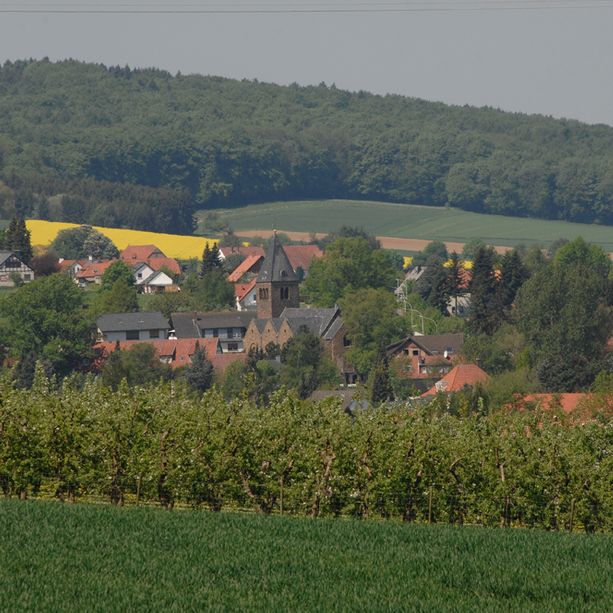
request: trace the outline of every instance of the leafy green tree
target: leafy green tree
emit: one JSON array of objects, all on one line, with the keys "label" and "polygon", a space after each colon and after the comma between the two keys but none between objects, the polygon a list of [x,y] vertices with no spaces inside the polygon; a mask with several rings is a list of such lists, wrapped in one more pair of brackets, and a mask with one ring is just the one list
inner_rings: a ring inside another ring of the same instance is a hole
[{"label": "leafy green tree", "polygon": [[137,312],[139,308],[137,291],[133,284],[128,284],[124,278],[118,278],[110,288],[101,287],[98,291],[92,303],[92,311],[97,315],[108,313],[116,313]]},{"label": "leafy green tree", "polygon": [[297,334],[287,342],[281,353],[282,368],[280,374],[280,382],[287,387],[295,389],[300,398],[306,398],[321,385],[337,382],[338,376],[333,366],[324,354],[324,350],[320,338],[304,327],[299,330]]},{"label": "leafy green tree", "polygon": [[208,311],[232,307],[235,303],[235,297],[233,284],[229,283],[224,272],[219,269],[214,269],[204,274],[201,279],[192,279],[190,283],[186,283],[186,289],[193,295],[193,303],[199,310]]},{"label": "leafy green tree", "polygon": [[548,391],[577,391],[591,384],[600,367],[612,328],[611,309],[607,302],[607,281],[599,271],[582,265],[569,265],[551,263],[528,280],[520,290],[516,305],[516,318],[519,328],[525,336],[530,354],[531,363],[537,370],[540,381]]},{"label": "leafy green tree", "polygon": [[97,260],[117,258],[119,254],[118,250],[111,240],[90,226],[85,225],[75,228],[71,228],[60,231],[50,246],[50,249],[65,259],[84,259],[90,256]]},{"label": "leafy green tree", "polygon": [[561,246],[557,251],[554,258],[555,263],[563,267],[568,267],[574,265],[582,266],[597,273],[604,278],[608,276],[611,269],[611,261],[608,254],[599,246],[587,243],[582,237],[577,237],[576,239]]},{"label": "leafy green tree", "polygon": [[57,255],[48,251],[46,252],[32,257],[29,264],[33,271],[36,277],[47,276],[59,272],[60,268]]},{"label": "leafy green tree", "polygon": [[471,297],[470,308],[469,325],[472,330],[478,333],[492,334],[498,327],[502,319],[498,297],[498,284],[494,270],[495,254],[491,247],[478,249],[473,263],[472,276],[469,287]]},{"label": "leafy green tree", "polygon": [[172,379],[172,371],[169,365],[161,363],[153,345],[145,343],[139,343],[126,350],[115,350],[109,356],[102,369],[102,381],[115,390],[119,384],[124,378],[130,387],[148,385]]},{"label": "leafy green tree", "polygon": [[113,389],[113,390],[117,390],[122,381],[126,376],[123,366],[121,349],[117,341],[115,348],[108,356],[105,361],[102,371],[101,378],[104,385]]},{"label": "leafy green tree", "polygon": [[241,394],[246,384],[245,380],[246,370],[246,366],[242,362],[236,361],[228,366],[224,374],[222,386],[223,397],[227,400],[232,400],[238,398]]},{"label": "leafy green tree", "polygon": [[369,288],[347,293],[341,301],[340,305],[351,346],[347,352],[347,359],[361,376],[366,376],[375,364],[381,348],[403,337],[407,331],[407,321],[397,314],[397,304],[393,294],[385,290]]},{"label": "leafy green tree", "polygon": [[31,242],[31,234],[27,227],[23,218],[15,217],[11,221],[9,225],[4,232],[2,238],[2,247],[7,250],[16,252],[25,263],[29,263],[33,256],[33,252]]},{"label": "leafy green tree", "polygon": [[501,307],[508,310],[512,305],[519,290],[528,277],[528,271],[524,265],[517,250],[514,249],[507,252],[501,259],[500,276],[500,280],[498,286],[498,291]]},{"label": "leafy green tree", "polygon": [[102,276],[100,289],[104,291],[112,289],[115,284],[118,280],[122,280],[127,287],[134,287],[135,283],[135,279],[132,269],[122,261],[119,260],[112,263],[105,271]]},{"label": "leafy green tree", "polygon": [[314,261],[311,266],[308,276],[303,285],[306,294],[311,302],[316,305],[330,307],[339,301],[347,292],[363,288],[386,288],[391,291],[395,286],[396,273],[386,253],[380,249],[374,249],[365,238],[339,238],[328,246],[323,257]]},{"label": "leafy green tree", "polygon": [[394,399],[394,392],[388,362],[384,354],[379,356],[376,364],[371,372],[369,380],[370,399],[374,406],[390,401]]},{"label": "leafy green tree", "polygon": [[183,375],[190,389],[201,394],[210,388],[213,382],[213,364],[206,358],[205,350],[196,343],[196,349],[191,358],[191,364],[186,367]]},{"label": "leafy green tree", "polygon": [[85,315],[83,293],[66,275],[52,275],[34,281],[20,288],[3,302],[1,308],[8,326],[12,331],[10,349],[14,355],[24,355],[31,352],[46,364],[57,376],[64,376],[72,370],[86,366],[91,354],[95,328],[92,321]]},{"label": "leafy green tree", "polygon": [[426,269],[419,279],[415,282],[415,290],[424,300],[428,305],[433,307],[442,314],[446,314],[448,302],[453,290],[452,281],[450,277],[450,271],[445,266],[445,261],[435,255],[428,259],[426,265]]},{"label": "leafy green tree", "polygon": [[20,355],[13,372],[13,377],[17,386],[21,388],[30,388],[34,380],[34,377],[36,365],[36,354],[31,351],[26,351]]},{"label": "leafy green tree", "polygon": [[480,239],[471,239],[465,243],[462,252],[462,256],[465,260],[474,261],[477,253],[480,249],[487,247],[486,243]]},{"label": "leafy green tree", "polygon": [[213,247],[209,247],[208,241],[203,252],[201,268],[201,275],[204,276],[208,273],[214,271],[219,271],[222,267],[222,261],[220,256],[218,244],[214,242]]}]

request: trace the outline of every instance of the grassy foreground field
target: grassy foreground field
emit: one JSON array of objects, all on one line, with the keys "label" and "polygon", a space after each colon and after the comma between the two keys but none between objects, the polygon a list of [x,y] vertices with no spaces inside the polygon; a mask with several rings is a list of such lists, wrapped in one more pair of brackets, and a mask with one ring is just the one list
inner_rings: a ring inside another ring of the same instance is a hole
[{"label": "grassy foreground field", "polygon": [[613,251],[613,228],[606,226],[480,214],[454,209],[413,205],[398,205],[375,202],[331,200],[317,201],[278,202],[231,209],[218,209],[219,216],[228,221],[234,230],[270,229],[274,228],[287,231],[326,232],[337,230],[343,225],[362,226],[373,235],[458,242],[465,242],[476,237],[492,245],[513,246],[520,243],[529,244],[548,244],[559,238],[572,239],[580,235],[586,240],[601,246],[607,251]]},{"label": "grassy foreground field", "polygon": [[355,610],[382,611],[397,610],[604,611],[613,609],[613,537],[515,530],[436,527],[336,520],[314,520],[198,512],[167,512],[155,509],[128,509],[55,503],[0,501],[0,609],[5,610],[251,610]]}]

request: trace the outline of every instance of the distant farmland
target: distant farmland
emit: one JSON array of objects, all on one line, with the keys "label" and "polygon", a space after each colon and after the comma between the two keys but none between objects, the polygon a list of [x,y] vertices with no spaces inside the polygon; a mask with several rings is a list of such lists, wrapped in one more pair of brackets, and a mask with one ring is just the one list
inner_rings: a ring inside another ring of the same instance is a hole
[{"label": "distant farmland", "polygon": [[[462,243],[474,238],[479,238],[490,244],[513,246],[521,243],[547,245],[559,238],[572,239],[580,235],[585,239],[601,246],[607,251],[613,252],[613,227],[524,218],[479,214],[449,208],[412,205],[399,205],[376,202],[337,200],[278,202],[254,205],[232,209],[220,209],[216,211],[236,231],[277,229],[282,231],[329,232],[337,230],[343,225],[362,226],[373,235],[457,242]],[[201,221],[204,212],[198,216]]]},{"label": "distant farmland", "polygon": [[[211,246],[216,240],[197,236],[188,236],[144,231],[128,229],[121,229],[93,226],[97,230],[112,240],[118,249],[122,250],[129,245],[143,245],[154,244],[169,257],[181,259],[200,258],[207,243]],[[27,220],[27,227],[31,233],[31,241],[34,246],[48,247],[61,230],[79,227],[79,224],[60,222],[53,222],[41,220]]]},{"label": "distant farmland", "polygon": [[550,533],[542,531],[408,525],[350,520],[315,520],[240,514],[199,512],[34,502],[0,501],[0,589],[2,610],[63,611],[194,611],[198,610],[293,611],[611,611],[613,607],[613,540],[610,536]]}]

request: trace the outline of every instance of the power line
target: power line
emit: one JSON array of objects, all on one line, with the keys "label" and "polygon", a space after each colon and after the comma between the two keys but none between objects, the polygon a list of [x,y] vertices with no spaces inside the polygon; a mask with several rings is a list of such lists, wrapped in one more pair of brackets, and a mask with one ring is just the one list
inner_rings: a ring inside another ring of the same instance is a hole
[{"label": "power line", "polygon": [[92,4],[60,3],[46,4],[22,3],[0,4],[0,13],[25,14],[201,14],[291,14],[386,13],[519,11],[534,10],[542,11],[553,10],[576,10],[613,8],[613,0],[588,0],[584,3],[579,0],[496,0],[492,2],[476,0],[449,2],[433,0],[426,2],[422,1],[388,2],[377,4],[370,2],[326,3],[298,4],[230,2],[224,3],[184,3],[178,4],[158,3],[145,3],[141,4],[125,2],[117,3]]}]

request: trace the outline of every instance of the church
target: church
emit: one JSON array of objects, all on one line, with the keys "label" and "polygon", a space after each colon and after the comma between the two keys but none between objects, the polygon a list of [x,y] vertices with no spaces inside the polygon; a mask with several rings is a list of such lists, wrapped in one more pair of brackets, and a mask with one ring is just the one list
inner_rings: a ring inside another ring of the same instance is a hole
[{"label": "church", "polygon": [[356,376],[353,368],[346,364],[344,357],[346,349],[350,344],[345,333],[345,327],[339,307],[327,308],[301,308],[300,303],[299,280],[282,245],[274,234],[257,277],[255,288],[256,294],[257,316],[250,321],[243,340],[245,352],[257,348],[264,350],[272,343],[282,347],[302,328],[306,328],[321,339],[326,352],[335,364],[347,384],[355,382]]}]

